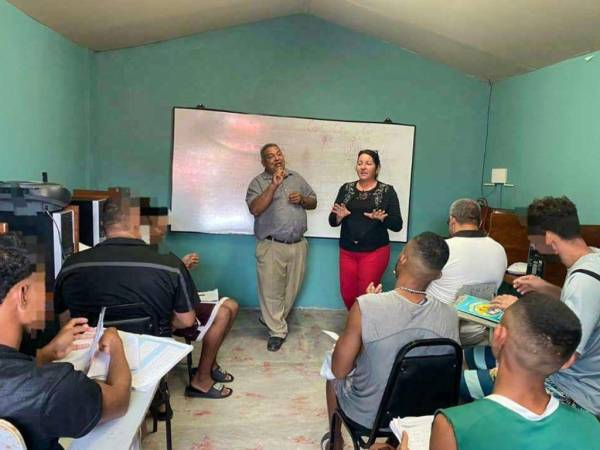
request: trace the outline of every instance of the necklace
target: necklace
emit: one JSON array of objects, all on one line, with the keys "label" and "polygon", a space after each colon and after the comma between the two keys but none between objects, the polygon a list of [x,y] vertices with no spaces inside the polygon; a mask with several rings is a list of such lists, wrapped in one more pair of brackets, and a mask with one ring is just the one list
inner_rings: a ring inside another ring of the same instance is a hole
[{"label": "necklace", "polygon": [[426,291],[417,290],[401,286],[399,286],[396,288],[413,294],[426,294]]}]

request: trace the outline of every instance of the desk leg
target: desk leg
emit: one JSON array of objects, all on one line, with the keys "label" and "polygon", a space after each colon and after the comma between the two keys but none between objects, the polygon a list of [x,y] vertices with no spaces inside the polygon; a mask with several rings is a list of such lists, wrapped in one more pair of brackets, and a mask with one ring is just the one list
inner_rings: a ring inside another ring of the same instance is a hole
[{"label": "desk leg", "polygon": [[172,450],[172,444],[171,425],[171,421],[170,419],[166,421],[166,436],[167,450]]}]

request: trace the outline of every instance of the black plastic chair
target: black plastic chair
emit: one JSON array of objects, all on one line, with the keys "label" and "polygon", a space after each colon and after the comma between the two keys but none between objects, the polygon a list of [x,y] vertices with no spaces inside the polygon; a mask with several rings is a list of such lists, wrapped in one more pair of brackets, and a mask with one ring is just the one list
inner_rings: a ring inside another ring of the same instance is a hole
[{"label": "black plastic chair", "polygon": [[107,306],[104,319],[104,327],[114,327],[122,331],[138,334],[143,334],[156,335],[158,328],[157,323],[149,307],[143,303],[139,302],[135,303]]},{"label": "black plastic chair", "polygon": [[[106,308],[104,323],[104,327],[114,327],[122,331],[138,334],[142,334],[157,335],[159,330],[157,322],[150,309],[145,303],[132,303],[110,306]],[[170,402],[170,393],[165,376],[160,382],[157,391],[150,407],[150,411],[153,421],[153,426],[152,433],[156,432],[158,428],[158,421],[164,421],[166,428],[166,446],[167,450],[172,450],[172,440],[171,421],[173,416],[173,412]],[[165,411],[160,411],[161,406],[165,405]]]},{"label": "black plastic chair", "polygon": [[[344,423],[352,439],[355,450],[369,448],[377,438],[395,438],[389,427],[390,420],[398,417],[432,415],[439,409],[458,405],[462,364],[462,350],[459,344],[450,339],[437,338],[412,341],[400,349],[393,364],[372,429],[367,428],[353,421],[338,407],[334,412],[331,422],[329,449],[333,447],[336,429]],[[415,349],[436,351],[432,354],[409,356]]]}]

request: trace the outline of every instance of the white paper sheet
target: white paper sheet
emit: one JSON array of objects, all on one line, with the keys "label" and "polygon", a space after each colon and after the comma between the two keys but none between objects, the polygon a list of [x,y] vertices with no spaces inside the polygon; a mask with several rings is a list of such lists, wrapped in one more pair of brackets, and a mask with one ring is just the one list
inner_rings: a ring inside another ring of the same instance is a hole
[{"label": "white paper sheet", "polygon": [[408,435],[409,450],[428,450],[430,441],[431,429],[434,417],[432,414],[427,416],[396,418],[390,422],[390,428],[401,443],[402,436],[402,432],[406,431]]}]

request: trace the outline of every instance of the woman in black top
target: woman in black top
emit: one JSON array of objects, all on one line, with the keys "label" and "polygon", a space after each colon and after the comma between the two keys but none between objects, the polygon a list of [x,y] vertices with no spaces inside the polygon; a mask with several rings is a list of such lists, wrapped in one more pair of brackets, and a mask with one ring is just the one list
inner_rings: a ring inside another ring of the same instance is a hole
[{"label": "woman in black top", "polygon": [[356,169],[358,180],[343,184],[339,191],[329,218],[330,225],[335,227],[341,224],[339,265],[340,279],[340,288],[345,305],[349,311],[358,296],[364,294],[369,284],[378,285],[389,261],[390,253],[388,230],[401,231],[403,223],[398,198],[393,186],[377,181],[380,168],[380,161],[378,153],[372,150],[361,150],[358,155]]}]

